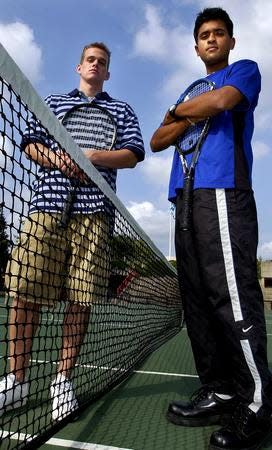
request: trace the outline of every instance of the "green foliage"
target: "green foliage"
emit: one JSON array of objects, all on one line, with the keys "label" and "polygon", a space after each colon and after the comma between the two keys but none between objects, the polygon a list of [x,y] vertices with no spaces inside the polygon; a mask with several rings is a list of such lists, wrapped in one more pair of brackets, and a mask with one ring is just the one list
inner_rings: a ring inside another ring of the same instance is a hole
[{"label": "green foliage", "polygon": [[124,235],[116,235],[111,240],[111,265],[112,271],[123,271],[125,272],[133,270],[142,276],[149,276],[161,273],[167,273],[167,267],[164,263],[153,251],[148,245],[147,243],[139,239]]},{"label": "green foliage", "polygon": [[169,260],[169,263],[175,268],[177,268],[177,264],[176,260]]}]

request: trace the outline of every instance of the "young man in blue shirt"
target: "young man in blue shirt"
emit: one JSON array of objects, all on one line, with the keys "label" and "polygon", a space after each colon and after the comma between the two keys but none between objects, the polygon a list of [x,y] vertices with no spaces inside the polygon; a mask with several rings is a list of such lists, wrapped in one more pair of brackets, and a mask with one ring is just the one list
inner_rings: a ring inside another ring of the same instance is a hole
[{"label": "young man in blue shirt", "polygon": [[266,348],[266,333],[262,294],[257,277],[256,257],[258,234],[255,202],[251,185],[253,116],[261,87],[261,79],[257,64],[249,60],[241,60],[229,65],[229,53],[234,47],[233,24],[227,13],[220,8],[206,8],[197,16],[194,32],[196,53],[205,64],[208,79],[214,82],[216,89],[170,108],[165,117],[161,127],[155,132],[151,140],[151,147],[154,152],[163,150],[171,145],[193,123],[211,117],[209,132],[202,146],[195,173],[192,214],[192,231],[181,231],[180,221],[182,208],[183,175],[179,154],[174,153],[169,189],[169,201],[176,203],[176,232],[175,236],[178,273],[184,300],[185,319],[197,370],[202,386],[188,403],[174,401],[169,406],[167,418],[174,423],[185,426],[203,426],[227,421],[227,426],[211,434],[210,449],[238,449],[259,448],[271,430],[272,392],[272,377],[268,367]]},{"label": "young man in blue shirt", "polygon": [[[13,299],[9,322],[10,344],[10,372],[0,383],[0,416],[8,409],[23,405],[27,400],[29,392],[29,384],[27,374],[34,336],[38,327],[41,306],[54,306],[55,302],[64,300],[67,307],[64,315],[62,345],[56,379],[52,382],[50,391],[53,402],[52,420],[60,420],[76,409],[78,404],[73,388],[71,376],[85,335],[92,302],[106,297],[109,259],[107,242],[110,228],[110,213],[107,200],[101,191],[92,183],[78,185],[71,218],[66,230],[59,226],[61,214],[70,185],[69,177],[82,179],[83,174],[67,153],[59,150],[56,142],[48,136],[46,132],[36,120],[32,118],[28,129],[25,133],[22,146],[29,157],[39,165],[38,175],[34,183],[29,213],[17,246],[12,253],[12,258],[6,272],[6,286],[9,294]],[[84,47],[81,58],[76,70],[80,77],[79,87],[68,94],[53,94],[44,99],[59,120],[75,105],[92,101],[109,111],[113,117],[117,126],[117,137],[113,151],[88,149],[84,149],[85,157],[94,164],[114,191],[116,188],[117,169],[135,167],[137,163],[143,160],[145,155],[142,137],[137,117],[132,109],[127,103],[112,98],[103,89],[104,82],[109,79],[110,50],[104,44],[95,42]]]}]

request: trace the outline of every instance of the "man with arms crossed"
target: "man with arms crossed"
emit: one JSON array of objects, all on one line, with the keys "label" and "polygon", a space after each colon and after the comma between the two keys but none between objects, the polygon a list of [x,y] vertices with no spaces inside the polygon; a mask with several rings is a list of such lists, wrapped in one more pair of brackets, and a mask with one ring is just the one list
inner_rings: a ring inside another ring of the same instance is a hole
[{"label": "man with arms crossed", "polygon": [[[38,178],[34,184],[34,194],[31,201],[29,217],[24,226],[18,245],[13,252],[11,262],[6,274],[6,283],[9,294],[13,299],[9,322],[10,340],[10,373],[0,382],[0,414],[11,408],[24,404],[27,400],[29,389],[27,374],[34,336],[39,324],[40,309],[42,305],[54,306],[55,302],[67,299],[67,307],[64,318],[62,346],[56,379],[52,382],[50,391],[53,402],[53,420],[60,420],[78,407],[71,380],[71,371],[75,365],[86,330],[90,309],[90,303],[106,296],[109,259],[107,249],[107,239],[109,231],[109,221],[106,201],[98,189],[91,183],[79,188],[72,216],[66,229],[60,227],[60,218],[65,202],[64,196],[69,191],[69,177],[83,179],[83,174],[68,156],[57,148],[56,143],[51,140],[33,119],[31,126],[24,136],[23,147],[28,156],[40,166]],[[79,87],[68,94],[49,95],[45,100],[59,120],[75,105],[92,101],[106,109],[111,113],[117,125],[117,139],[113,151],[84,150],[84,154],[98,169],[112,188],[116,191],[116,181],[117,169],[131,168],[144,159],[144,147],[137,117],[131,107],[124,102],[111,98],[103,89],[104,82],[109,79],[110,50],[103,44],[95,42],[84,47],[77,69],[80,78]],[[67,254],[71,255],[67,262]],[[30,260],[30,267],[26,264]]]},{"label": "man with arms crossed", "polygon": [[177,137],[196,122],[211,117],[209,132],[203,144],[195,173],[192,214],[192,231],[182,231],[180,224],[182,205],[183,172],[178,154],[174,154],[168,199],[176,204],[176,231],[175,236],[178,273],[184,300],[185,318],[197,370],[202,386],[192,397],[189,402],[173,401],[169,406],[167,417],[173,423],[185,426],[202,426],[226,422],[225,426],[212,434],[210,442],[210,449],[257,449],[270,432],[272,404],[272,377],[268,367],[266,347],[266,333],[262,295],[257,277],[256,255],[258,234],[255,202],[251,186],[253,117],[261,86],[261,77],[256,63],[249,60],[241,60],[229,65],[229,52],[234,49],[233,24],[227,13],[220,8],[206,8],[197,15],[194,31],[196,53],[204,63],[208,79],[215,83],[215,90],[169,108],[161,127],[152,135],[151,146],[154,152],[163,150],[174,144]]}]

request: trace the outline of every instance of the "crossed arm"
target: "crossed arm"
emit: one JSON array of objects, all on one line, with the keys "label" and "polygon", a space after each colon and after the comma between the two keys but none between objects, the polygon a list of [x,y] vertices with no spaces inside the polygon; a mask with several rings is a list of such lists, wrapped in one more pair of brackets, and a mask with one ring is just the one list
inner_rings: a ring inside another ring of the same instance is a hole
[{"label": "crossed arm", "polygon": [[[44,145],[38,142],[28,144],[25,148],[25,152],[28,157],[43,167],[50,169],[58,169],[68,177],[77,177],[80,179],[84,180],[84,174],[76,164],[69,156],[68,154],[60,150],[54,152]],[[137,157],[130,149],[123,149],[112,151],[91,150],[91,149],[84,152],[87,159],[97,166],[101,166],[109,168],[114,168],[118,169],[125,168],[131,168],[135,167],[138,161]]]},{"label": "crossed arm", "polygon": [[178,136],[180,136],[190,125],[188,119],[193,122],[197,122],[209,117],[215,116],[225,110],[230,110],[243,100],[244,96],[239,90],[231,86],[225,86],[223,87],[203,94],[185,102],[179,104],[176,109],[175,114],[181,118],[179,119],[175,119],[167,112],[164,118],[162,125],[156,130],[151,139],[150,145],[153,152],[158,152],[163,150],[174,144]]}]

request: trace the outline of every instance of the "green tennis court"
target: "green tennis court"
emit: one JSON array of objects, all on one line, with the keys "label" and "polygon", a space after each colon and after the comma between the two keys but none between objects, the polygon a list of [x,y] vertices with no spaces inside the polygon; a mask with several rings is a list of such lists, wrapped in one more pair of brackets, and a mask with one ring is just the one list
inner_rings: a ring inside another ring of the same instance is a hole
[{"label": "green tennis court", "polygon": [[[86,409],[77,421],[70,423],[66,426],[45,444],[41,448],[45,450],[67,448],[76,448],[94,450],[113,450],[117,449],[142,450],[176,450],[180,449],[187,450],[195,449],[203,450],[208,448],[209,436],[216,427],[188,428],[175,426],[165,420],[165,412],[169,402],[173,399],[187,399],[194,389],[198,388],[199,383],[196,375],[186,329],[181,332],[152,354],[144,364],[125,382]],[[268,353],[270,365],[272,368],[272,313],[266,313],[268,337]],[[272,449],[272,437],[262,449]]]},{"label": "green tennis court", "polygon": [[[74,387],[77,393],[77,397],[81,405],[93,400],[126,376],[128,371],[146,356],[146,352],[150,353],[152,346],[158,347],[159,344],[175,333],[174,327],[164,330],[162,337],[159,323],[168,319],[170,324],[173,311],[169,310],[169,317],[166,309],[145,300],[141,304],[121,302],[116,306],[115,301],[93,305],[87,333],[88,338],[82,346],[79,361],[73,372],[74,380]],[[27,406],[6,413],[0,419],[3,440],[0,448],[17,448],[17,441],[24,441],[48,431],[52,426],[51,420],[52,408],[49,396],[50,384],[56,373],[58,357],[61,342],[64,308],[62,304],[53,310],[43,310],[41,316],[41,322],[39,330],[33,342],[33,348],[29,373],[30,391]],[[1,345],[0,372],[1,377],[9,371],[8,350],[8,305],[2,296],[0,303]],[[152,316],[157,322],[157,331],[153,326],[153,332],[149,337],[150,322]],[[127,321],[128,314],[133,315],[133,322]],[[151,316],[154,306],[157,310]],[[141,330],[141,337],[139,340],[139,330]]]}]

